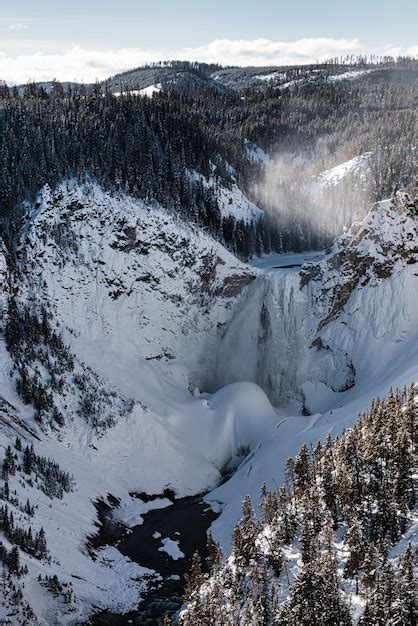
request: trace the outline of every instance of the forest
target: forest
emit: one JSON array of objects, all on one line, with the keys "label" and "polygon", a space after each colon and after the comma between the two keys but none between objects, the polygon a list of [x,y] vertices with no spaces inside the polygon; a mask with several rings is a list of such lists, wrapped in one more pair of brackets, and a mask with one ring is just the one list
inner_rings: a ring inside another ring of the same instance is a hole
[{"label": "forest", "polygon": [[[208,542],[209,559],[205,565],[211,574],[204,574],[200,557],[196,552],[188,577],[185,596],[186,607],[179,621],[184,626],[215,624],[247,624],[287,626],[347,626],[353,623],[353,612],[359,626],[412,626],[414,622],[414,599],[413,550],[404,539],[400,556],[394,562],[391,550],[407,530],[415,503],[413,476],[416,413],[415,388],[412,384],[408,390],[390,391],[388,399],[373,401],[370,411],[360,414],[356,425],[339,436],[310,447],[304,444],[298,455],[287,462],[285,486],[273,491],[262,488],[258,515],[254,512],[250,497],[245,497],[242,506],[242,516],[232,534],[232,556],[224,561],[219,547],[210,536]],[[360,601],[350,604],[350,596]]]},{"label": "forest", "polygon": [[[0,92],[0,152],[3,166],[0,173],[0,214],[3,230],[8,240],[18,230],[24,210],[23,200],[33,201],[40,188],[47,183],[52,186],[65,178],[94,179],[108,189],[140,198],[151,204],[156,203],[175,213],[182,219],[204,227],[216,238],[243,259],[267,252],[324,248],[337,233],[325,230],[314,218],[308,198],[296,194],[288,211],[282,212],[280,203],[294,194],[293,169],[288,176],[284,188],[265,189],[261,184],[266,164],[252,157],[247,146],[255,146],[272,155],[300,155],[318,170],[370,151],[372,156],[366,203],[388,197],[395,187],[407,186],[413,182],[416,170],[415,154],[418,62],[402,60],[389,67],[379,67],[355,81],[303,80],[282,89],[272,85],[263,90],[253,88],[231,89],[187,81],[171,82],[166,89],[149,98],[130,93],[118,98],[107,89],[106,83],[88,89],[80,85],[62,85],[56,81],[49,90],[34,83],[28,84],[23,91],[3,85]],[[246,221],[222,215],[215,191],[217,184],[228,188],[234,181],[265,212],[261,218]],[[213,178],[214,186],[205,185],[201,178],[191,175],[196,172],[206,179]],[[347,225],[337,219],[337,229]]]}]

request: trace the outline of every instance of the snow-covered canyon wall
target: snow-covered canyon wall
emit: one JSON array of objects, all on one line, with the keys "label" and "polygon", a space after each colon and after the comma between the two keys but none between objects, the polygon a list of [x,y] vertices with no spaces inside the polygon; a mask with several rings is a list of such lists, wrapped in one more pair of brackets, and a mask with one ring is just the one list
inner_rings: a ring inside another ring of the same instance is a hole
[{"label": "snow-covered canyon wall", "polygon": [[28,217],[21,239],[22,243],[19,251],[22,279],[19,283],[19,297],[22,302],[32,302],[34,307],[46,306],[54,317],[71,348],[94,371],[110,379],[130,397],[135,397],[135,383],[142,375],[153,379],[153,372],[161,371],[165,377],[169,372],[179,380],[185,371],[184,384],[198,377],[202,362],[209,368],[215,351],[217,329],[231,319],[242,294],[255,278],[255,271],[239,261],[217,242],[197,229],[180,222],[161,208],[152,207],[126,196],[112,196],[93,184],[79,186],[69,180],[52,192],[47,186],[41,192],[37,206],[28,208]]},{"label": "snow-covered canyon wall", "polygon": [[[166,211],[127,197],[108,194],[94,184],[79,185],[69,180],[53,190],[45,186],[34,207],[29,207],[18,250],[18,265],[13,277],[13,303],[22,318],[20,332],[30,335],[27,324],[37,327],[35,341],[28,335],[18,342],[15,359],[25,362],[14,374],[16,383],[37,391],[41,385],[47,393],[47,406],[37,418],[44,430],[59,430],[59,437],[71,447],[81,439],[93,464],[101,464],[117,441],[118,451],[109,468],[109,477],[126,485],[128,489],[158,493],[168,486],[182,496],[214,487],[219,481],[221,469],[242,448],[258,444],[258,427],[273,424],[277,416],[262,390],[252,384],[234,386],[209,398],[200,395],[201,383],[213,370],[222,330],[229,324],[258,273],[251,267],[242,263],[208,235],[177,220]],[[63,358],[46,344],[52,332],[59,332],[73,365],[57,375],[57,362]],[[157,450],[163,460],[156,470],[152,462]],[[43,320],[50,329],[46,334],[37,320]],[[62,424],[56,423],[56,408]]]},{"label": "snow-covered canyon wall", "polygon": [[[2,318],[8,330],[9,351],[4,334],[0,334],[0,403],[0,446],[13,445],[17,433],[27,445],[34,441],[36,452],[54,460],[74,477],[74,491],[55,501],[17,476],[10,478],[10,489],[16,489],[22,503],[28,498],[38,506],[35,518],[37,528],[44,526],[52,560],[46,572],[74,582],[78,617],[83,621],[93,605],[118,610],[134,606],[141,588],[141,572],[114,549],[100,552],[94,562],[85,550],[86,538],[96,532],[94,502],[110,494],[120,499],[122,509],[131,510],[133,491],[157,494],[169,487],[180,497],[212,489],[221,483],[223,471],[242,463],[234,476],[208,498],[225,507],[213,530],[224,545],[229,543],[231,528],[238,517],[243,494],[258,492],[260,483],[280,480],[281,462],[305,441],[319,439],[352,423],[353,416],[376,395],[418,376],[417,237],[416,204],[403,194],[372,209],[368,217],[337,242],[324,260],[296,268],[261,271],[240,262],[210,237],[175,220],[166,211],[126,197],[107,194],[97,186],[64,182],[55,190],[44,188],[36,205],[29,207],[14,261],[0,264]],[[35,606],[40,623],[53,623],[57,606]],[[34,582],[44,564],[22,554]],[[40,592],[36,582],[25,593],[32,606]],[[68,546],[61,539],[72,528]],[[299,415],[303,407],[314,416]],[[32,523],[21,515],[23,527]],[[278,412],[271,404],[284,405]],[[69,545],[73,558],[66,558]]]},{"label": "snow-covered canyon wall", "polygon": [[354,224],[347,234],[339,238],[322,261],[306,263],[302,268],[256,269],[240,262],[215,241],[198,231],[181,225],[166,213],[124,196],[112,197],[93,184],[82,187],[66,181],[54,192],[45,187],[34,210],[30,210],[19,253],[23,279],[18,290],[20,299],[37,307],[44,303],[77,358],[126,397],[145,404],[160,414],[166,413],[167,380],[177,390],[197,389],[212,392],[237,381],[254,383],[263,389],[275,406],[297,401],[300,409],[313,413],[337,402],[337,395],[346,392],[356,384],[365,384],[404,348],[404,342],[416,341],[415,261],[417,253],[415,205],[410,197],[399,192],[393,200],[377,204],[362,222]]}]

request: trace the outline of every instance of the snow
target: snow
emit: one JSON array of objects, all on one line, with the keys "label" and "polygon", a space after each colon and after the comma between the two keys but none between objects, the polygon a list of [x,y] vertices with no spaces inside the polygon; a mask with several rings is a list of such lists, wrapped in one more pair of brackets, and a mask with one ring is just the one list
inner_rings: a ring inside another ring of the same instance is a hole
[{"label": "snow", "polygon": [[[112,549],[99,551],[97,560],[91,560],[85,545],[87,538],[97,532],[94,502],[111,494],[121,500],[115,515],[129,527],[141,523],[143,514],[152,508],[166,506],[171,502],[162,497],[147,504],[128,495],[133,492],[161,493],[169,487],[182,497],[211,489],[220,482],[222,467],[244,446],[257,446],[262,430],[270,428],[277,418],[262,389],[245,383],[227,388],[212,396],[190,392],[188,387],[210,368],[219,340],[215,331],[231,318],[246,286],[254,278],[255,272],[241,263],[207,235],[180,224],[165,211],[122,196],[110,196],[93,184],[80,188],[68,181],[54,193],[44,188],[38,205],[31,209],[25,233],[28,242],[22,262],[28,271],[19,297],[46,303],[63,332],[65,341],[76,356],[76,368],[83,363],[97,374],[100,387],[113,390],[117,398],[131,398],[129,411],[116,416],[113,427],[96,431],[78,411],[75,396],[67,395],[65,411],[67,426],[58,433],[41,433],[33,420],[33,408],[23,406],[17,397],[14,380],[8,375],[13,365],[0,336],[1,395],[16,407],[11,418],[0,423],[0,445],[4,447],[20,434],[24,442],[29,439],[24,427],[27,423],[41,440],[35,442],[36,452],[58,461],[61,467],[74,474],[76,489],[61,501],[50,501],[42,492],[11,480],[23,503],[28,496],[37,508],[35,529],[44,526],[52,559],[51,567],[23,555],[22,560],[29,565],[31,581],[41,574],[55,573],[63,580],[73,581],[77,604],[76,616],[81,622],[94,607],[116,611],[133,609],[146,588],[145,571]],[[40,603],[37,614],[40,623],[54,623],[57,607],[52,601],[47,607]],[[76,249],[63,240],[57,245],[54,234],[62,222],[78,241]],[[33,606],[39,594],[36,584],[25,595]],[[7,281],[3,275],[2,305]],[[137,232],[137,247],[132,233]],[[121,291],[115,299],[115,288]]]},{"label": "snow", "polygon": [[141,516],[152,510],[165,508],[172,504],[171,500],[164,498],[158,498],[145,502],[138,498],[133,498],[132,501],[126,504],[121,508],[119,507],[114,514],[114,518],[129,528],[132,528],[143,523],[143,517]]},{"label": "snow", "polygon": [[[196,172],[191,172],[190,176],[192,180],[199,180],[208,188],[213,190],[218,202],[221,213],[223,217],[232,217],[238,220],[243,220],[247,223],[258,219],[263,215],[263,211],[252,202],[238,186],[233,175],[231,184],[228,187],[223,184],[214,176],[206,178]],[[259,158],[262,153],[260,147],[256,150]]]},{"label": "snow", "polygon": [[248,158],[252,161],[267,164],[271,163],[271,156],[263,149],[259,146],[255,144],[251,143],[247,143],[246,147],[246,151]]},{"label": "snow", "polygon": [[340,74],[329,76],[328,79],[331,82],[339,82],[345,80],[355,80],[361,77],[370,74],[375,70],[351,70]]},{"label": "snow", "polygon": [[281,90],[286,89],[302,82],[303,82],[304,79],[299,79],[297,80],[291,80],[281,84],[278,88]]},{"label": "snow", "polygon": [[357,176],[361,178],[366,176],[372,154],[372,152],[366,152],[321,173],[316,179],[321,187],[333,186],[338,184],[348,176]]},{"label": "snow", "polygon": [[[47,301],[57,302],[56,314],[62,327],[71,329],[66,338],[77,355],[95,371],[121,389],[128,398],[137,398],[156,410],[166,412],[165,404],[155,401],[163,391],[180,384],[186,391],[188,386],[187,373],[192,372],[199,387],[199,369],[209,368],[214,346],[213,328],[226,322],[233,314],[234,304],[241,298],[241,291],[252,278],[251,271],[208,236],[186,227],[179,227],[174,219],[162,210],[148,208],[142,203],[125,197],[113,198],[93,187],[80,192],[70,189],[57,206],[53,206],[54,200],[46,198],[30,229],[34,247],[28,263],[39,266],[42,277],[38,275],[28,287]],[[50,229],[70,218],[79,243],[77,252],[68,249],[63,265],[61,250],[52,241],[46,248],[37,234],[39,230]],[[132,253],[127,253],[124,248],[130,244],[122,230],[129,228],[137,234]],[[237,281],[236,295],[222,296],[223,290],[230,287],[225,281],[234,277]],[[210,263],[214,263],[214,280],[206,284],[202,279]],[[75,214],[68,211],[68,204],[81,201],[84,207]],[[210,316],[201,315],[210,304]],[[146,385],[137,386],[140,380],[146,380]]]},{"label": "snow", "polygon": [[276,79],[284,78],[287,74],[280,72],[276,71],[266,74],[262,74],[254,76],[254,78],[259,80],[266,81],[270,81]]},{"label": "snow", "polygon": [[180,550],[179,546],[179,542],[168,538],[164,538],[160,541],[162,541],[163,546],[158,549],[159,551],[167,553],[173,560],[177,560],[185,557],[185,554]]},{"label": "snow", "polygon": [[140,95],[148,97],[152,97],[155,93],[159,93],[160,92],[162,88],[161,84],[157,84],[155,85],[151,85],[144,88],[139,91]]},{"label": "snow", "polygon": [[129,95],[148,97],[152,97],[155,93],[159,93],[162,88],[161,84],[154,85],[150,85],[144,88],[137,90],[131,90],[124,92],[113,92],[113,96],[117,97]]},{"label": "snow", "polygon": [[[330,254],[317,264],[320,269],[319,277],[302,288],[298,272],[286,269],[270,270],[272,259],[267,259],[262,277],[251,285],[247,298],[225,332],[219,355],[219,380],[247,379],[256,382],[269,392],[274,404],[280,404],[283,417],[243,462],[230,480],[210,493],[205,499],[223,511],[212,527],[214,536],[228,553],[232,528],[239,517],[241,501],[248,494],[258,503],[260,486],[265,482],[269,488],[282,485],[286,459],[295,455],[303,443],[313,444],[352,425],[359,412],[368,408],[373,398],[386,396],[390,386],[399,387],[418,379],[418,337],[417,274],[416,265],[406,262],[399,252],[413,251],[417,241],[416,220],[389,202],[383,202],[374,208],[361,224],[355,225],[348,234],[337,242]],[[318,323],[335,300],[335,288],[354,280],[348,257],[345,265],[337,264],[336,260],[342,249],[350,246],[367,259],[369,284],[365,285],[361,275],[341,313],[318,332]],[[383,279],[374,268],[379,268],[379,263],[393,260],[393,272]],[[295,403],[293,415],[289,403],[292,397],[302,402],[312,415],[302,417]],[[313,347],[313,340],[319,336],[324,347]],[[345,389],[354,374],[355,385]]]},{"label": "snow", "polygon": [[[205,500],[222,513],[211,529],[227,552],[232,528],[239,516],[241,500],[248,492],[257,503],[260,485],[281,486],[286,459],[295,454],[303,443],[315,443],[348,427],[375,396],[384,396],[389,389],[418,379],[417,266],[405,260],[417,244],[416,223],[401,206],[385,202],[375,207],[361,224],[356,224],[323,259],[321,252],[265,256],[246,267],[207,235],[183,224],[160,207],[152,207],[123,195],[110,195],[92,183],[80,187],[67,180],[54,192],[45,187],[25,226],[20,299],[46,303],[79,367],[91,367],[102,389],[114,389],[115,396],[108,410],[115,413],[112,427],[96,429],[79,412],[75,396],[66,396],[66,427],[58,433],[41,432],[33,419],[33,409],[22,405],[16,394],[11,359],[0,336],[0,395],[14,406],[8,411],[0,409],[0,447],[6,447],[18,433],[26,443],[36,436],[35,452],[57,460],[62,468],[74,474],[75,491],[53,502],[44,493],[13,476],[10,487],[37,506],[33,528],[44,526],[51,555],[51,565],[22,555],[30,570],[24,596],[35,606],[39,624],[84,622],[94,607],[116,611],[130,611],[147,589],[144,575],[154,575],[109,547],[98,550],[96,561],[87,553],[86,538],[97,533],[95,501],[110,494],[121,500],[114,517],[129,527],[139,525],[145,512],[172,504],[162,496],[147,503],[130,493],[162,494],[170,487],[179,497],[210,491]],[[74,583],[77,611],[67,617],[51,596],[46,603],[36,579],[40,571]],[[183,557],[178,541],[163,537],[161,550],[175,560]],[[350,296],[337,315],[321,325],[338,299],[339,290],[349,288]],[[7,269],[0,254],[1,311],[7,304]],[[223,470],[237,466],[234,476],[220,486]],[[304,285],[302,274],[314,270],[315,277]],[[382,276],[380,264],[390,262],[390,272]],[[63,223],[68,238],[56,239]],[[356,275],[363,259],[366,274]],[[117,411],[129,399],[129,410]],[[313,414],[300,415],[303,407]]]},{"label": "snow", "polygon": [[234,182],[230,188],[215,185],[215,192],[220,208],[222,216],[226,217],[231,216],[238,220],[243,220],[247,222],[256,220],[263,215],[263,211],[256,206],[239,188]]},{"label": "snow", "polygon": [[[152,571],[131,562],[113,547],[107,547],[98,551],[96,561],[91,560],[86,548],[87,537],[96,533],[94,500],[117,488],[110,478],[106,464],[99,466],[90,463],[87,449],[76,446],[70,448],[67,444],[44,436],[36,429],[40,441],[35,440],[35,452],[59,461],[61,468],[71,472],[75,479],[75,490],[60,500],[51,500],[41,491],[26,482],[22,484],[17,475],[10,477],[10,487],[16,491],[20,501],[25,502],[28,497],[36,509],[35,516],[23,524],[26,528],[29,522],[36,531],[43,525],[47,538],[47,544],[52,556],[51,563],[41,562],[21,552],[21,561],[28,566],[30,585],[25,585],[24,595],[36,612],[39,624],[62,623],[72,623],[78,619],[83,622],[93,606],[107,608],[117,611],[124,611],[135,607],[146,588],[143,575],[153,575]],[[39,573],[43,576],[57,574],[60,580],[72,582],[77,600],[76,611],[66,616],[66,606],[57,606],[49,594],[44,594],[37,580]],[[25,446],[29,439],[28,434],[11,415],[13,434],[9,434],[3,423],[7,416],[2,415],[0,435],[0,447],[4,448],[9,443],[13,444],[15,435],[20,436]],[[18,400],[13,397],[19,416],[25,415],[30,428],[35,427],[27,415],[27,409],[22,411]],[[12,400],[6,390],[1,389],[7,399]],[[15,514],[16,520],[23,516]]]}]

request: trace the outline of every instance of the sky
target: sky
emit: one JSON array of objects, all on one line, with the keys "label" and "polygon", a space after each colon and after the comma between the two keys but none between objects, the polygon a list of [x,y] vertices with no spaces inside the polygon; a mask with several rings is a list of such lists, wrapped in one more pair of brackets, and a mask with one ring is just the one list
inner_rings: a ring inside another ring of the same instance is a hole
[{"label": "sky", "polygon": [[53,79],[92,82],[148,62],[171,59],[197,60],[232,65],[267,65],[314,62],[341,55],[362,53],[418,55],[418,0],[285,0],[146,0],[33,0],[0,0],[0,78],[10,83]]}]

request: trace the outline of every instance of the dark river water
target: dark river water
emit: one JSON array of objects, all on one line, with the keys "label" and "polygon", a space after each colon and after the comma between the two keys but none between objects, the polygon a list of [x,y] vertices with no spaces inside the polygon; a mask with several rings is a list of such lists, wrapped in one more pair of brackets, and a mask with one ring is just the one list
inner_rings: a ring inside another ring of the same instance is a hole
[{"label": "dark river water", "polygon": [[[161,623],[165,615],[173,616],[181,607],[184,582],[184,575],[190,567],[193,554],[197,550],[203,559],[207,557],[206,548],[207,531],[218,515],[212,511],[208,505],[202,501],[202,496],[195,496],[174,500],[172,505],[162,509],[156,509],[142,515],[144,522],[140,525],[135,527],[128,533],[120,527],[113,524],[111,520],[111,508],[98,503],[99,514],[102,524],[101,530],[92,542],[93,547],[108,544],[116,546],[120,552],[139,564],[157,572],[163,577],[161,583],[151,583],[151,588],[135,611],[122,615],[105,612],[99,613],[90,620],[91,625],[117,625],[126,624],[157,625]],[[159,550],[162,546],[162,538],[169,538],[177,542],[185,557],[174,560],[165,552]],[[153,537],[156,532],[160,533],[161,539]]]}]

